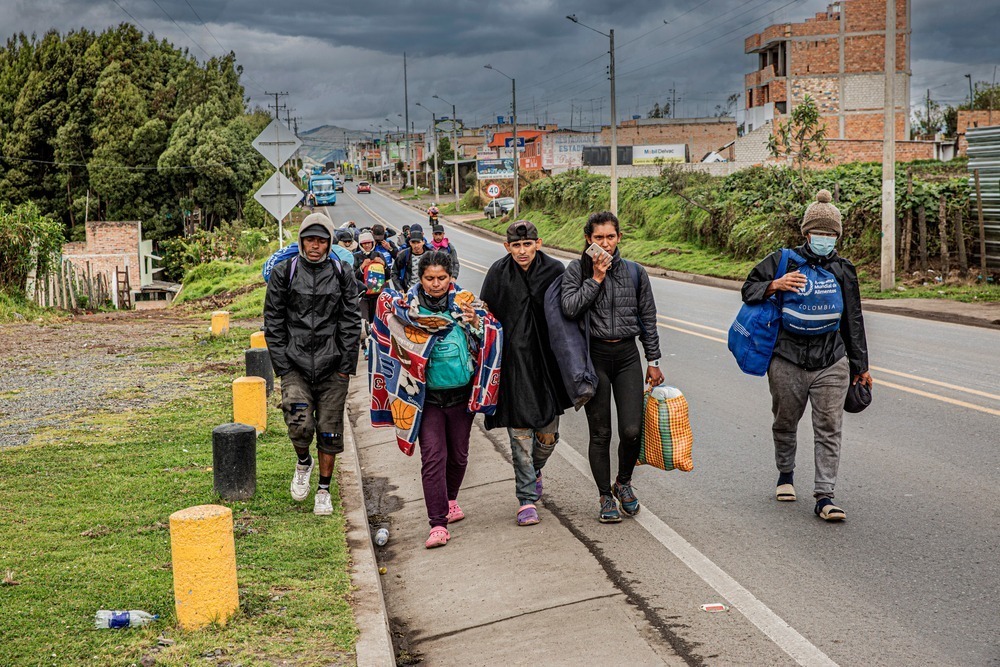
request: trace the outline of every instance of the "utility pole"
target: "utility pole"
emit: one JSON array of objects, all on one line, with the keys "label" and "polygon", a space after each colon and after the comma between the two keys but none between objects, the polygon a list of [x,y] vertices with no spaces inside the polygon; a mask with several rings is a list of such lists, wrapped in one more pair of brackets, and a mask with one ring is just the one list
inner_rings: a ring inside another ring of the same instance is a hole
[{"label": "utility pole", "polygon": [[514,197],[514,219],[519,218],[519,158],[517,128],[516,97],[516,83],[514,78],[511,78],[512,86],[512,138],[514,161],[514,185],[513,189]]},{"label": "utility pole", "polygon": [[974,108],[974,101],[973,82],[970,74],[963,75],[969,80],[969,87],[970,95],[969,99],[970,103],[969,109],[971,112]]},{"label": "utility pole", "polygon": [[926,124],[925,130],[931,130],[931,124],[930,117],[931,113],[930,104],[930,90],[929,87],[926,91],[926,114],[925,118]]},{"label": "utility pole", "polygon": [[275,92],[273,93],[264,91],[266,95],[273,95],[275,98],[275,102],[274,106],[268,105],[268,108],[273,108],[275,111],[275,118],[278,119],[280,118],[280,110],[284,108],[284,106],[279,104],[279,97],[283,96],[287,96],[290,94],[287,92]]},{"label": "utility pole", "polygon": [[611,172],[610,176],[611,184],[610,204],[611,212],[617,216],[618,210],[617,153],[617,117],[615,83],[615,63],[614,30],[604,33],[579,21],[576,15],[569,15],[565,17],[571,21],[603,36],[609,38],[610,48],[609,52],[610,58],[609,69],[611,104]]},{"label": "utility pole", "polygon": [[[408,114],[408,92],[407,73],[406,54],[404,51],[404,131],[408,129],[410,125]],[[407,161],[412,164],[411,141],[411,135],[407,133],[406,140],[406,151]],[[412,183],[414,190],[414,194],[416,194],[416,185],[415,180]],[[409,174],[409,169],[404,165],[404,170]]]},{"label": "utility pole", "polygon": [[447,104],[451,104],[452,109],[451,128],[451,137],[453,156],[453,183],[456,211],[460,211],[459,171],[457,139],[457,117],[455,105],[448,101],[438,95],[433,95],[433,98],[441,101]]},{"label": "utility pole", "polygon": [[883,292],[893,290],[895,286],[895,83],[896,57],[896,0],[886,0],[885,60],[884,127],[882,177],[882,217],[881,272],[880,287]]},{"label": "utility pole", "polygon": [[616,132],[617,124],[615,78],[615,58],[614,31],[612,28],[609,32],[610,42],[610,69],[611,121],[611,184],[610,201],[612,214],[618,215],[618,191],[617,168],[618,159],[617,152],[617,136]]}]

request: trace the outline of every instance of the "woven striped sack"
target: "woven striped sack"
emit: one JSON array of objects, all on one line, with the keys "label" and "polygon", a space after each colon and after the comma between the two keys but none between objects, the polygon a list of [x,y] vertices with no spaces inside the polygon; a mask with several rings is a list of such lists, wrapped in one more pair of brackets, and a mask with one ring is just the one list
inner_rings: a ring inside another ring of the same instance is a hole
[{"label": "woven striped sack", "polygon": [[647,464],[663,470],[674,470],[691,471],[693,467],[692,455],[693,435],[689,419],[688,404],[683,394],[678,388],[661,385],[645,393],[644,398],[643,428],[640,443],[639,464]]}]

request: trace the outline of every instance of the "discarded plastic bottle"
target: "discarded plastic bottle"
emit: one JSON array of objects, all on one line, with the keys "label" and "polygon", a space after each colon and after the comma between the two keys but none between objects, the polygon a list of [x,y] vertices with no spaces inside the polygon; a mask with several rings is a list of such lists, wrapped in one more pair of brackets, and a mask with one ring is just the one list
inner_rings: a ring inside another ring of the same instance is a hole
[{"label": "discarded plastic bottle", "polygon": [[114,629],[144,626],[158,619],[159,615],[153,615],[141,610],[118,611],[106,610],[99,610],[95,616],[95,627],[98,629]]},{"label": "discarded plastic bottle", "polygon": [[389,536],[389,531],[383,527],[378,529],[375,536],[374,540],[375,544],[379,546],[383,546],[387,544]]}]

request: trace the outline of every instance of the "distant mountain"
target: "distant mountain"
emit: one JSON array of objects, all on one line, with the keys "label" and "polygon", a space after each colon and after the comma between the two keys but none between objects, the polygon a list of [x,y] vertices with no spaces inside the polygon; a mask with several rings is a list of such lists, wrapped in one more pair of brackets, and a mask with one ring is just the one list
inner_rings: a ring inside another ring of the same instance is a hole
[{"label": "distant mountain", "polygon": [[301,132],[298,137],[303,141],[300,153],[305,161],[321,164],[328,162],[339,162],[347,159],[346,146],[362,140],[369,136],[367,132],[348,129],[330,125],[325,125]]}]

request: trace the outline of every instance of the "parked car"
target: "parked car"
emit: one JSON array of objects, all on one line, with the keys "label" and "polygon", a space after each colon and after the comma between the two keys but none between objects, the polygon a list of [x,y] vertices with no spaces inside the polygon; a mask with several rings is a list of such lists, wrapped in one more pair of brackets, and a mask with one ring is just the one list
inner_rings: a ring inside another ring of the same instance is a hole
[{"label": "parked car", "polygon": [[358,194],[363,193],[371,193],[371,186],[369,182],[365,181],[360,181],[357,185],[356,190]]},{"label": "parked car", "polygon": [[341,179],[337,178],[336,180],[335,178],[335,190],[338,192],[343,192],[344,190],[344,183]]},{"label": "parked car", "polygon": [[503,197],[491,200],[484,208],[483,211],[485,216],[491,218],[501,217],[514,209],[514,199],[511,197]]}]

